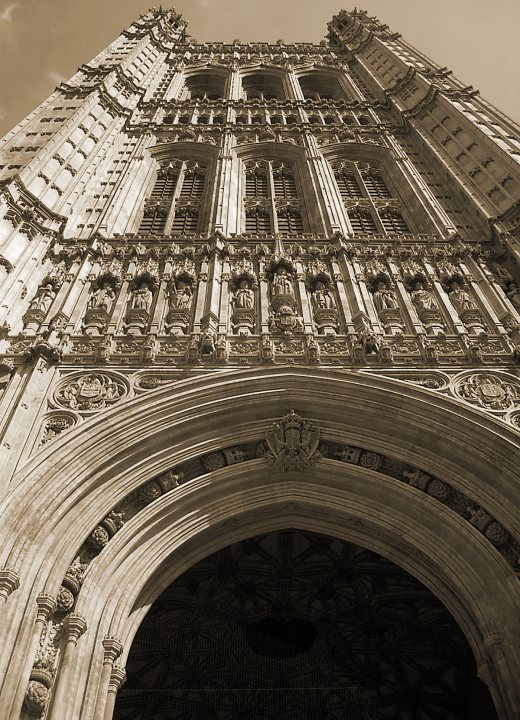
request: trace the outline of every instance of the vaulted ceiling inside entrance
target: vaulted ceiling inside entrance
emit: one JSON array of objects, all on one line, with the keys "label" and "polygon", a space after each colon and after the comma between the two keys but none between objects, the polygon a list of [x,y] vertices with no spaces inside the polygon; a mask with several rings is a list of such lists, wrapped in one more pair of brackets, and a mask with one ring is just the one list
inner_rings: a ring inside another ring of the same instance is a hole
[{"label": "vaulted ceiling inside entrance", "polygon": [[155,602],[135,637],[127,665],[128,681],[118,695],[115,720],[269,720],[349,720],[376,720],[387,718],[398,720],[493,720],[496,716],[488,693],[476,676],[474,660],[465,637],[449,613],[427,588],[394,564],[372,552],[337,539],[301,531],[287,530],[254,537],[228,547],[204,559],[175,581]]}]

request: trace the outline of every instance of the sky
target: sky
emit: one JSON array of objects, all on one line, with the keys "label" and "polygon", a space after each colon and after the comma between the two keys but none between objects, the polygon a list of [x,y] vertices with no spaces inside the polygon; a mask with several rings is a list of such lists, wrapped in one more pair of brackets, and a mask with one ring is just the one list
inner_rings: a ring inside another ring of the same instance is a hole
[{"label": "sky", "polygon": [[[81,64],[89,61],[136,18],[153,4],[153,0],[0,0],[0,137],[45,99],[59,82],[70,77]],[[520,123],[520,43],[518,39],[520,24],[520,0],[361,0],[357,0],[360,8],[376,16],[424,53],[444,66],[448,66],[461,81],[480,90],[481,95]],[[237,38],[243,41],[295,41],[318,42],[326,35],[326,24],[340,8],[353,9],[355,0],[211,0],[177,0],[176,8],[189,22],[188,32],[198,41],[229,41]]]}]

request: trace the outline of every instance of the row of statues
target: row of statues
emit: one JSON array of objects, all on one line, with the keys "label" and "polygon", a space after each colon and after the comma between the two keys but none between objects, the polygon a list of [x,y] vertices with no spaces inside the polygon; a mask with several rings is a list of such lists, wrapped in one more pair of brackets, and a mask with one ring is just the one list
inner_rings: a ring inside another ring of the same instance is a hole
[{"label": "row of statues", "polygon": [[[173,279],[168,287],[166,295],[169,311],[190,310],[193,298],[193,282],[188,278],[179,278]],[[288,302],[295,301],[294,278],[282,265],[273,273],[270,283],[270,297],[272,303],[277,304],[280,298],[286,298]],[[397,293],[391,288],[388,280],[379,278],[373,288],[372,296],[375,309],[379,315],[389,310],[398,310],[400,305]],[[105,279],[92,292],[88,301],[88,309],[110,313],[116,299],[116,289],[112,280]],[[410,298],[419,315],[427,311],[439,311],[439,305],[435,295],[423,280],[415,280],[410,291]],[[131,290],[126,310],[137,310],[150,312],[154,295],[153,282],[144,279]],[[311,306],[315,312],[336,309],[336,301],[329,282],[319,279],[312,286],[310,294]],[[232,296],[232,305],[235,310],[251,311],[255,309],[255,294],[253,279],[244,277],[239,280]],[[448,295],[454,309],[460,316],[468,310],[478,310],[475,301],[459,282],[454,279],[451,283]],[[47,313],[56,297],[57,289],[51,282],[46,282],[39,289],[30,306],[30,310]],[[520,312],[520,289],[512,282],[507,285],[506,295],[516,309]]]},{"label": "row of statues", "polygon": [[[388,283],[381,279],[376,285],[373,295],[374,305],[378,313],[388,309],[395,309],[399,308],[399,303],[396,292],[388,288]],[[422,281],[416,281],[410,294],[413,303],[419,313],[425,310],[430,310],[439,309],[433,294],[425,285]],[[454,308],[459,314],[469,309],[476,309],[477,305],[467,292],[462,288],[458,282],[454,281],[451,285],[448,295]]]}]

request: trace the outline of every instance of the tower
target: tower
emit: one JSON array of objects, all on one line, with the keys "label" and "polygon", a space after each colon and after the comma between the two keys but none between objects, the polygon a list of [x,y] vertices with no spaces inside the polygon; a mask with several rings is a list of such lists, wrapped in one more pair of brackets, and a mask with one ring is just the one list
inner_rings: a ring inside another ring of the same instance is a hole
[{"label": "tower", "polygon": [[[270,532],[303,531],[368,549],[421,581],[459,624],[493,704],[480,688],[478,708],[451,708],[449,717],[517,719],[519,713],[520,584],[518,434],[520,427],[520,292],[516,284],[520,254],[520,134],[517,125],[373,17],[356,10],[335,15],[323,43],[199,43],[188,36],[186,22],[173,10],[154,9],[141,17],[2,139],[0,188],[2,545],[2,706],[9,717],[112,719],[130,650],[147,611],[181,574],[221,549]],[[325,607],[335,592],[325,585],[306,607]],[[285,606],[284,629],[303,632],[302,617],[289,617]],[[364,705],[374,719],[396,709]],[[265,559],[268,550],[255,540],[254,553]]]}]

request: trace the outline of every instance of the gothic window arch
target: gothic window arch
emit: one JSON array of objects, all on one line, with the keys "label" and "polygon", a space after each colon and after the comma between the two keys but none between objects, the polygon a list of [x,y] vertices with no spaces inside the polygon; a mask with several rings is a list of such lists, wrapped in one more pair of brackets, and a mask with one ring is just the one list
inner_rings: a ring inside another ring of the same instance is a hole
[{"label": "gothic window arch", "polygon": [[261,160],[250,160],[245,163],[244,225],[246,233],[259,233],[268,234],[278,232],[291,235],[301,234],[305,230],[302,216],[298,185],[293,166],[289,161]]},{"label": "gothic window arch", "polygon": [[299,77],[299,84],[304,97],[307,99],[318,100],[344,100],[349,99],[349,95],[343,87],[339,79],[334,73],[330,73],[319,71],[315,71]]},{"label": "gothic window arch", "polygon": [[281,100],[286,98],[286,93],[283,84],[282,78],[276,74],[268,72],[256,72],[242,77],[242,89],[246,99],[270,100],[275,99]]},{"label": "gothic window arch", "polygon": [[200,72],[196,74],[190,75],[185,79],[185,84],[184,99],[196,99],[215,100],[225,98],[226,77],[218,72],[206,71],[208,72]]},{"label": "gothic window arch", "polygon": [[386,180],[384,173],[376,163],[342,160],[332,163],[336,181],[352,230],[353,234],[409,234],[410,230],[402,214],[399,198],[395,197]]},{"label": "gothic window arch", "polygon": [[145,203],[144,214],[139,230],[139,234],[158,234],[171,235],[194,234],[199,231],[201,210],[207,172],[207,167],[203,162],[195,160],[186,161],[172,161],[160,167],[152,192]]}]

